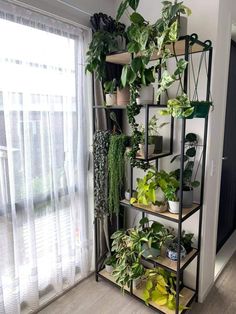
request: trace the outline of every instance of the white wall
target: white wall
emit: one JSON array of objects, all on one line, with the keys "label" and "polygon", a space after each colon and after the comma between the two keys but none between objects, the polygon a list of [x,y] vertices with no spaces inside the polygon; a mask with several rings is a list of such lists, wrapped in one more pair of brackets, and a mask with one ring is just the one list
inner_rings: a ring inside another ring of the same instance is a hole
[{"label": "white wall", "polygon": [[[213,65],[212,88],[212,93],[215,109],[210,115],[206,173],[206,182],[204,206],[203,225],[201,258],[200,291],[199,298],[202,302],[214,282],[214,273],[216,249],[217,230],[220,187],[224,131],[224,123],[226,104],[229,56],[231,29],[231,11],[236,18],[236,4],[233,5],[233,1],[229,0],[185,0],[184,3],[192,9],[193,13],[188,22],[188,34],[197,33],[200,40],[204,41],[208,39],[212,40],[214,49],[213,52]],[[153,21],[159,17],[161,4],[153,0],[141,0],[140,5],[140,11],[146,19]],[[198,217],[192,217],[186,228],[195,230]],[[195,132],[199,134],[198,130],[201,130],[201,126],[195,121],[193,127]],[[191,280],[191,271],[188,276]],[[121,2],[117,0],[117,5]]]},{"label": "white wall", "polygon": [[[20,0],[20,2],[33,6],[40,9],[57,15],[86,26],[90,26],[89,21],[90,15],[93,15],[95,13],[102,12],[112,16],[114,16],[115,6],[115,1],[111,0],[58,0],[60,1],[54,0],[49,0],[51,1],[45,0]],[[68,3],[70,5],[63,4],[62,2]]]}]

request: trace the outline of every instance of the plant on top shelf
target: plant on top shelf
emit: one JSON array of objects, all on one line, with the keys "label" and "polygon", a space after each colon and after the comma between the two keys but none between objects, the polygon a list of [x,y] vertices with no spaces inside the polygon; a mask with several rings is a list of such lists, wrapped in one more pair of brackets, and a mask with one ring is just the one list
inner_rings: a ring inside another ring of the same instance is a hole
[{"label": "plant on top shelf", "polygon": [[[155,114],[149,121],[148,126],[148,155],[152,155],[154,153],[160,153],[162,152],[163,138],[164,137],[160,136],[159,130],[163,127],[169,124],[168,122],[163,122],[158,125],[158,119]],[[141,142],[139,145],[140,150],[139,148],[138,154],[142,156],[143,158],[145,155],[145,129],[143,125],[139,125],[139,130],[141,133]]]},{"label": "plant on top shelf", "polygon": [[[200,161],[199,162],[196,170],[194,174],[194,167],[196,159],[196,155],[198,144],[198,136],[194,133],[188,133],[185,137],[185,151],[184,160],[185,164],[183,172],[183,206],[187,207],[192,206],[193,200],[193,189],[199,186],[200,182],[196,180],[198,170]],[[180,177],[180,169],[176,169],[173,173],[179,181]],[[181,155],[177,155],[172,158],[171,162],[173,162],[177,159],[180,159]]]},{"label": "plant on top shelf", "polygon": [[[176,310],[176,299],[175,301],[176,293],[176,275],[173,273],[165,270],[161,268],[150,269],[146,270],[144,278],[145,278],[145,288],[143,292],[143,299],[148,306],[150,301],[158,304],[158,305],[167,307],[170,310]],[[181,304],[179,306],[179,310],[188,309]],[[180,298],[182,297],[180,293]]]},{"label": "plant on top shelf", "polygon": [[[167,45],[173,44],[173,48],[179,37],[179,19],[180,15],[188,15],[192,12],[181,2],[180,3],[168,1],[163,1],[162,17],[153,24],[146,21],[142,15],[137,12],[139,1],[123,0],[120,5],[117,14],[118,21],[129,7],[133,10],[129,17],[131,23],[127,30],[128,44],[127,48],[129,53],[133,54],[133,58],[130,64],[123,67],[121,78],[122,87],[129,86],[131,92],[130,101],[127,109],[128,119],[132,129],[133,145],[130,153],[131,163],[133,166],[137,166],[146,170],[150,167],[149,163],[144,161],[138,161],[135,159],[141,140],[142,135],[138,128],[138,124],[135,118],[140,112],[140,107],[137,103],[137,98],[139,95],[139,90],[142,85],[147,86],[155,81],[159,69],[164,69],[161,79],[159,83],[158,98],[176,81],[181,81],[181,77],[188,63],[182,59],[176,61],[176,69],[173,75],[169,74],[167,70],[167,61],[171,56],[170,50]],[[153,66],[148,66],[154,53],[162,56],[162,58],[157,60]]]},{"label": "plant on top shelf", "polygon": [[104,14],[100,13],[94,15],[91,19],[92,26],[94,31],[91,43],[90,43],[88,52],[87,53],[87,60],[86,71],[88,71],[95,74],[96,78],[100,80],[105,82],[106,80],[105,62],[107,54],[119,50],[119,42],[120,38],[125,40],[125,25],[116,21],[112,18]]}]

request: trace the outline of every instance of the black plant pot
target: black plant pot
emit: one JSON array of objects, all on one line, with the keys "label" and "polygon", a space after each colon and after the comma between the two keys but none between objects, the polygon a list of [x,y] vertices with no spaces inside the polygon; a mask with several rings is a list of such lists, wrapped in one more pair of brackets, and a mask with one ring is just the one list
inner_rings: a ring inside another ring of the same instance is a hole
[{"label": "black plant pot", "polygon": [[193,117],[198,118],[206,118],[208,115],[210,108],[212,104],[212,102],[204,101],[192,101],[190,105],[194,107],[194,110]]},{"label": "black plant pot", "polygon": [[155,154],[162,153],[163,147],[163,137],[161,136],[151,136],[149,137],[150,139],[150,143],[154,144],[155,146],[154,152]]}]

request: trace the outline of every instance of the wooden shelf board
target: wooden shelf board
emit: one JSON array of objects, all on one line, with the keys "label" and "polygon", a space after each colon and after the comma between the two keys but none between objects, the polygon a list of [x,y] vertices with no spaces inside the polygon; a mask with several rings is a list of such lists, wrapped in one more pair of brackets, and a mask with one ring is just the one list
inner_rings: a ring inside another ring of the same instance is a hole
[{"label": "wooden shelf board", "polygon": [[148,161],[154,160],[158,158],[163,157],[170,155],[170,151],[163,151],[163,152],[155,154],[152,154],[147,157],[147,159],[145,159],[145,158],[138,155],[136,157],[137,160],[141,160]]},{"label": "wooden shelf board", "polygon": [[[104,277],[118,286],[120,286],[120,285],[116,283],[115,278],[105,270],[105,268],[99,272],[100,275]],[[129,292],[130,292],[130,289],[126,286],[125,285],[124,290],[125,290]]]},{"label": "wooden shelf board", "polygon": [[[195,292],[185,287],[181,290],[180,295],[183,297],[180,297],[180,304],[186,307],[193,298],[195,294]],[[150,301],[149,304],[153,307],[162,312],[166,314],[175,314],[175,310],[171,310],[164,306],[161,306],[156,303],[157,302]],[[138,288],[140,289],[135,289],[133,290],[133,294],[140,299],[143,300],[143,293],[145,285],[143,282],[142,287]],[[182,310],[178,312],[182,314]]]},{"label": "wooden shelf board", "polygon": [[[161,265],[165,266],[165,268],[167,268],[175,272],[177,272],[177,262],[170,260],[168,257],[164,256],[160,256],[156,258],[150,258],[151,261],[156,262]],[[194,257],[192,256],[196,256],[197,250],[195,249],[193,249],[185,258],[181,260],[180,268],[182,268]]]},{"label": "wooden shelf board", "polygon": [[[141,205],[137,203],[134,203],[132,206],[127,200],[123,200],[122,199],[121,204],[125,206],[129,206],[134,209],[144,210],[145,211],[151,214],[153,214],[157,216],[177,222],[179,221],[179,214],[175,214],[171,213],[168,211],[161,213],[155,212],[157,211],[152,210],[151,206]],[[196,210],[200,208],[200,205],[196,203],[194,203],[192,207],[188,208],[183,208],[182,216],[182,220],[184,220],[185,217],[187,217],[193,213],[195,213]]]},{"label": "wooden shelf board", "polygon": [[[131,59],[131,54],[128,52],[119,52],[121,53],[117,53],[111,54],[106,57],[106,61],[111,63],[120,64],[122,65],[129,64]],[[185,54],[185,39],[183,39],[176,42],[175,47],[175,49],[177,56],[180,56]],[[196,43],[191,46],[190,47],[190,51],[188,52],[193,53],[202,52],[204,48],[200,45],[197,43]],[[152,55],[151,60],[153,61],[158,59],[161,58],[161,55],[156,52]],[[172,44],[166,46],[169,48],[173,56],[173,48]]]}]

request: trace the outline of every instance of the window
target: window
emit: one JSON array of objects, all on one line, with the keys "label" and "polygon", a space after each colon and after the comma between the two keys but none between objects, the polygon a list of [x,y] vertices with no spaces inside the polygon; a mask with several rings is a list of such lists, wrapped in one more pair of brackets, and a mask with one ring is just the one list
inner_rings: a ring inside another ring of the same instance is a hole
[{"label": "window", "polygon": [[[92,208],[88,208],[87,184],[88,180],[87,161],[89,150],[89,109],[85,114],[84,110],[88,105],[88,80],[84,73],[84,53],[87,33],[81,30],[14,7],[14,12],[18,12],[22,15],[10,15],[1,11],[0,26],[1,47],[0,52],[0,250],[3,257],[0,261],[0,306],[8,313],[28,312],[75,283],[78,280],[86,276],[93,267],[91,262],[93,249],[92,234],[89,224],[92,224]],[[10,11],[13,6],[8,6]]]}]

